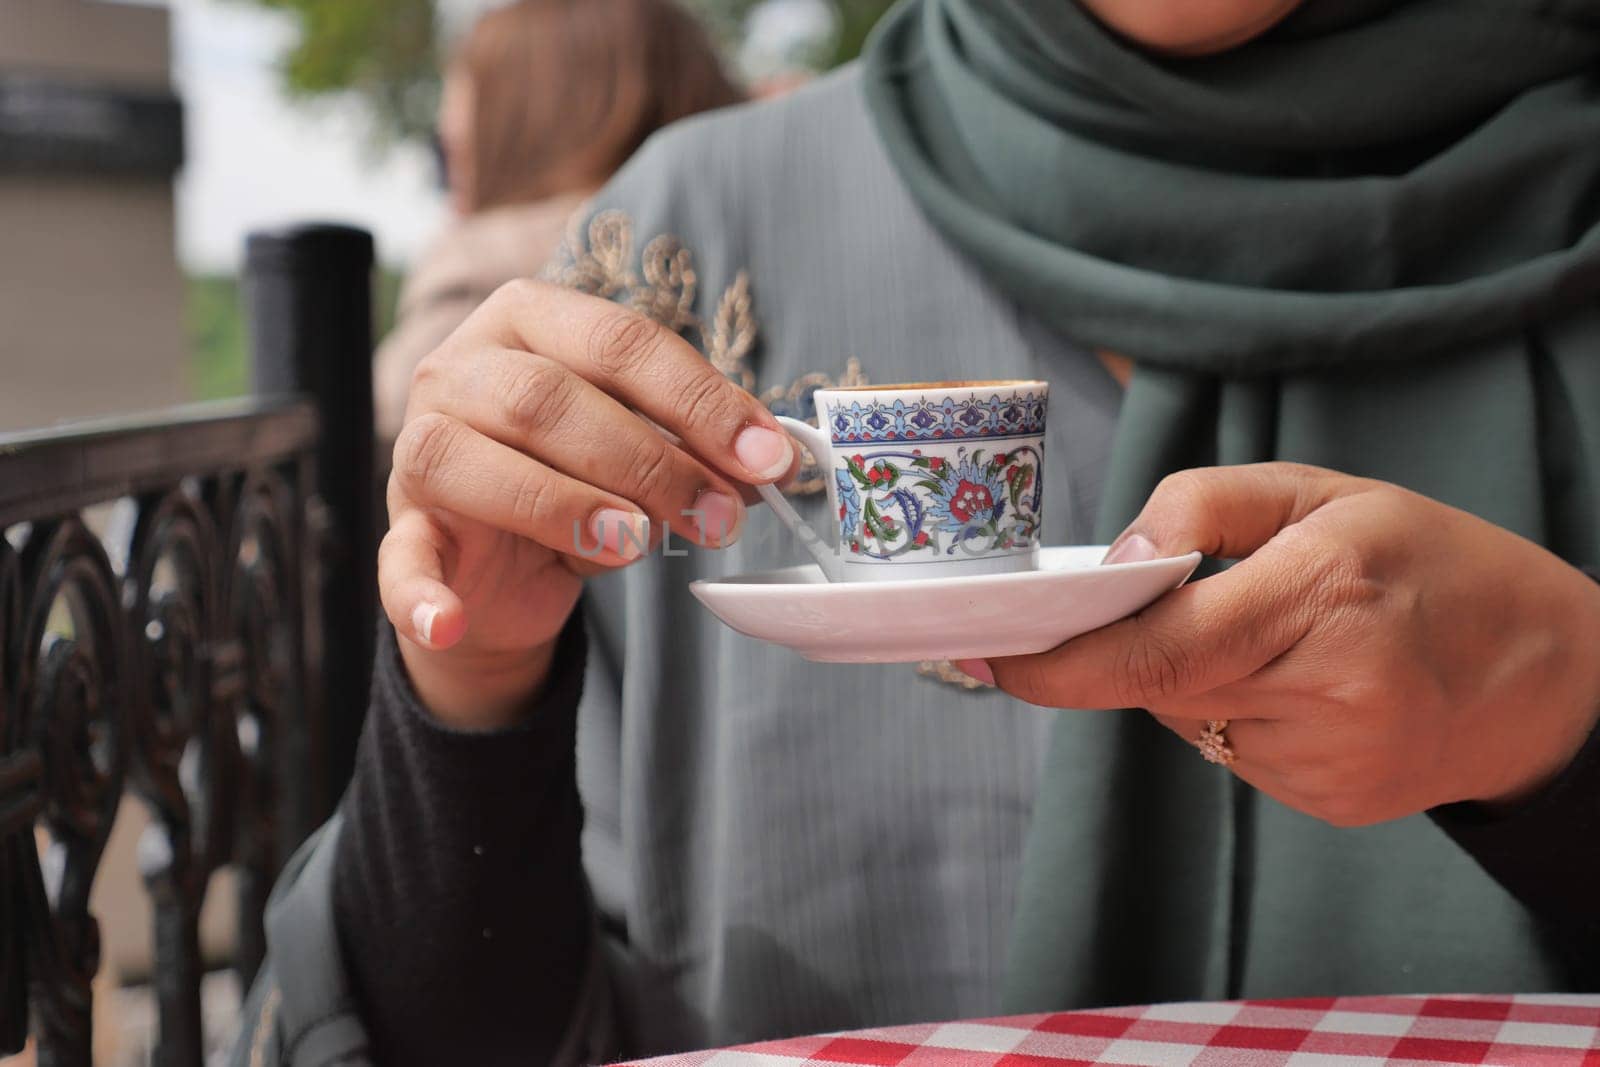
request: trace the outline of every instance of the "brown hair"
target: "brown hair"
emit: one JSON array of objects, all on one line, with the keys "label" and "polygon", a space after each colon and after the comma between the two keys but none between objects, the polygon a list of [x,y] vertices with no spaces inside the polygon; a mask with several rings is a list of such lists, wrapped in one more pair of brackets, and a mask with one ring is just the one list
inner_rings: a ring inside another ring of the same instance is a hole
[{"label": "brown hair", "polygon": [[471,164],[466,173],[465,199],[474,211],[588,189],[604,183],[652,132],[680,118],[745,99],[724,71],[713,46],[699,23],[672,0],[517,0],[480,18],[458,50],[451,72],[466,78],[471,93]]}]

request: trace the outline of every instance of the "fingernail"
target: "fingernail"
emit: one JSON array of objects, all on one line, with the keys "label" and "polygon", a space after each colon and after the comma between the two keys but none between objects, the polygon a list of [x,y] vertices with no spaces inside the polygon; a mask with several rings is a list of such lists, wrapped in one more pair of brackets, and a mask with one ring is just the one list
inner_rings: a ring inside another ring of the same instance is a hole
[{"label": "fingernail", "polygon": [[1153,543],[1143,535],[1135,533],[1120,538],[1108,551],[1102,561],[1102,565],[1137,562],[1158,559],[1158,551]]},{"label": "fingernail", "polygon": [[625,560],[632,560],[643,554],[649,543],[650,529],[648,517],[642,514],[613,508],[601,508],[590,519],[590,531],[597,544],[615,553]]},{"label": "fingernail", "polygon": [[959,670],[978,681],[991,686],[995,685],[995,680],[992,669],[984,659],[956,660],[953,665]]},{"label": "fingernail", "polygon": [[417,605],[413,612],[412,619],[414,633],[421,643],[431,647],[433,643],[432,638],[432,629],[437,618],[440,613],[440,609],[432,603],[424,602]]},{"label": "fingernail", "polygon": [[735,440],[734,448],[737,459],[752,474],[762,481],[774,479],[786,473],[792,463],[794,455],[792,440],[786,435],[760,426],[750,426],[743,430]]},{"label": "fingernail", "polygon": [[739,501],[721,492],[704,490],[696,498],[693,506],[687,514],[697,529],[697,542],[703,546],[713,544],[724,546],[730,544],[736,539],[742,520],[743,509]]}]

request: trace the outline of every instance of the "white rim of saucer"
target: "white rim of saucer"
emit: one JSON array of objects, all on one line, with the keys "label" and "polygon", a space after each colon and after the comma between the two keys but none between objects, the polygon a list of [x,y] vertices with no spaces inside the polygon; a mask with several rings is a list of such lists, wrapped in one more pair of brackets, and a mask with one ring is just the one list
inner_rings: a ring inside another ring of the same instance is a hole
[{"label": "white rim of saucer", "polygon": [[[758,575],[774,575],[787,571],[822,570],[815,562],[798,564],[723,578],[699,578],[690,583],[691,588],[704,585],[737,586],[769,588],[890,588],[915,590],[931,586],[945,589],[977,583],[1013,583],[1047,575],[1065,575],[1099,570],[1120,571],[1147,569],[1181,560],[1191,561],[1194,567],[1204,558],[1201,552],[1193,551],[1185,555],[1111,564],[1103,564],[1067,569],[1050,569],[1041,567],[1025,570],[987,574],[872,581],[829,581],[825,579],[821,582],[752,582],[745,579]],[[1050,546],[1040,549],[1041,554],[1056,549],[1100,548],[1105,552],[1110,546]]]}]

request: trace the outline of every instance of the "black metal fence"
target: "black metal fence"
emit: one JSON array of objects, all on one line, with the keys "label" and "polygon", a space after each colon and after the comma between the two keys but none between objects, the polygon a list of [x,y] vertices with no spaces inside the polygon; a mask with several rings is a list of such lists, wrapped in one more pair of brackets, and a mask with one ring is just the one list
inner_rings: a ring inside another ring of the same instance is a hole
[{"label": "black metal fence", "polygon": [[138,850],[140,873],[153,906],[154,985],[160,1034],[153,1061],[174,1067],[202,1064],[200,912],[212,873],[229,864],[238,872],[236,953],[230,964],[246,986],[263,958],[262,910],[270,884],[290,851],[331,809],[351,760],[370,667],[373,557],[370,382],[371,240],[359,231],[319,227],[253,238],[247,287],[256,341],[257,381],[278,396],[0,439],[0,1055],[19,1050],[32,1032],[41,1066],[91,1063],[91,982],[100,962],[100,935],[88,899],[118,804],[129,790],[148,807],[152,819]]}]

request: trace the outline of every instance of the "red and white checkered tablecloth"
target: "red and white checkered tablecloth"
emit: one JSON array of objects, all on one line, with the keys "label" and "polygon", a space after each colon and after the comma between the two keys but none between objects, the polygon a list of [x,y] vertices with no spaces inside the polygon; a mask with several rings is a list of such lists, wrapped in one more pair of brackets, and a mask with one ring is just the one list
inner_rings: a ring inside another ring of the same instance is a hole
[{"label": "red and white checkered tablecloth", "polygon": [[1157,1067],[1336,1067],[1342,1065],[1406,1064],[1600,1065],[1600,996],[1542,995],[1504,996],[1403,996],[1173,1004],[894,1027],[784,1040],[642,1060],[651,1067],[799,1067],[803,1064],[887,1067],[1068,1067],[1072,1065],[1127,1064]]}]

